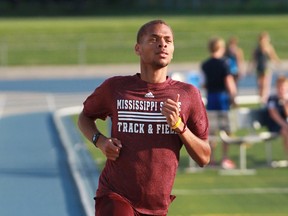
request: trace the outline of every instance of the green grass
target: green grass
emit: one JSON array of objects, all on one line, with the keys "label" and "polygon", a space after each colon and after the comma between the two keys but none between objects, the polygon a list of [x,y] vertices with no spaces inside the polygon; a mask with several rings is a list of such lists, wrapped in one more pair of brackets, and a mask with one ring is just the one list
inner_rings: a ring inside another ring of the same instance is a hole
[{"label": "green grass", "polygon": [[[181,153],[180,164],[176,178],[173,192],[177,197],[171,205],[169,211],[169,216],[282,216],[287,215],[288,209],[287,203],[288,201],[288,194],[287,189],[288,175],[287,168],[270,168],[266,166],[265,148],[263,142],[247,148],[247,158],[248,168],[256,168],[256,175],[243,175],[238,176],[220,175],[218,169],[207,167],[198,172],[191,173],[187,173],[185,169],[188,165],[189,161],[187,153],[183,147]],[[105,158],[102,153],[87,141],[87,145],[92,156],[98,164],[99,172],[105,164]],[[272,156],[274,160],[280,160],[284,158],[282,143],[280,138],[272,141]],[[229,153],[232,158],[237,163],[239,159],[239,150],[238,146],[231,146]],[[104,134],[108,135],[107,122],[99,121],[100,129]],[[221,147],[220,143],[216,149],[216,159],[220,160],[221,156]]]},{"label": "green grass", "polygon": [[[235,215],[265,215],[269,216],[282,215],[284,216],[288,209],[286,204],[288,198],[287,193],[273,193],[264,191],[272,188],[278,188],[280,192],[282,187],[287,189],[287,170],[273,169],[257,169],[257,175],[251,176],[221,176],[214,170],[204,170],[203,172],[195,173],[189,173],[179,172],[177,176],[174,188],[174,192],[177,196],[177,198],[172,204],[169,211],[169,215],[174,216],[205,215]],[[263,190],[263,191],[258,193],[253,191],[255,188]]]},{"label": "green grass", "polygon": [[1,18],[0,21],[0,65],[24,65],[97,64],[120,63],[134,63],[138,62],[138,58],[134,53],[134,48],[136,33],[141,25],[147,21],[152,19],[159,18],[165,19],[174,29],[176,49],[173,62],[194,62],[201,61],[208,56],[206,47],[207,41],[211,36],[216,35],[220,36],[226,39],[232,35],[238,36],[240,44],[243,47],[246,59],[250,58],[251,52],[255,45],[259,32],[266,30],[270,32],[273,43],[282,59],[288,59],[288,44],[287,40],[288,30],[288,15],[236,16],[170,16],[152,16],[100,17],[66,18]]}]

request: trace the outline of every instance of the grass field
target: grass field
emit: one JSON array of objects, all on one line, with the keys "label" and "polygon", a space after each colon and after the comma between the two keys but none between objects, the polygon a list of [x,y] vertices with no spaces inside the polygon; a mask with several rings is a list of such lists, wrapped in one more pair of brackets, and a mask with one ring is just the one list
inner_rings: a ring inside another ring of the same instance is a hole
[{"label": "grass field", "polygon": [[5,18],[0,19],[0,65],[18,65],[83,64],[134,63],[138,61],[137,57],[134,53],[134,48],[136,33],[139,27],[145,22],[152,19],[159,18],[165,19],[174,29],[176,49],[173,62],[195,62],[203,60],[207,56],[206,45],[208,39],[212,36],[217,35],[226,39],[232,35],[238,36],[240,44],[244,50],[246,59],[249,59],[256,42],[258,34],[265,29],[270,32],[273,43],[282,59],[288,59],[288,43],[287,39],[288,31],[288,15],[270,15],[268,16],[163,16],[159,17],[151,16],[101,17],[65,18]]},{"label": "grass field", "polygon": [[[287,168],[270,168],[266,166],[265,149],[262,142],[247,149],[248,168],[256,169],[256,175],[241,175],[237,176],[229,175],[219,175],[219,169],[207,167],[196,172],[185,172],[189,162],[188,156],[184,148],[182,148],[179,168],[177,174],[173,192],[177,197],[171,205],[168,216],[282,216],[287,215],[288,209],[288,172]],[[96,161],[98,165],[99,171],[103,168],[105,161],[103,154],[87,141],[87,146],[92,156]],[[284,158],[282,144],[280,139],[276,139],[272,143],[273,160],[280,160]],[[232,159],[238,162],[239,156],[239,150],[238,146],[231,146],[230,153]],[[100,129],[104,134],[108,135],[107,125],[106,122],[100,121],[98,123]],[[221,156],[220,149],[220,144],[216,152],[216,157],[219,161]]]}]

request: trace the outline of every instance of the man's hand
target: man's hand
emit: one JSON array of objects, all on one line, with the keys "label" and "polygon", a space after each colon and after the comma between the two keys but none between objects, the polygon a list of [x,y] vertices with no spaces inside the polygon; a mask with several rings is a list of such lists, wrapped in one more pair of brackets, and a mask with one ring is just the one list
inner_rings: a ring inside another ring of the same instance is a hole
[{"label": "man's hand", "polygon": [[179,110],[179,106],[178,104],[180,96],[178,93],[175,101],[171,99],[167,99],[163,104],[161,112],[166,118],[167,122],[168,123],[170,127],[174,126],[177,122],[179,118],[180,113]]},{"label": "man's hand", "polygon": [[115,161],[120,155],[120,151],[122,147],[121,141],[116,138],[107,138],[103,136],[99,138],[99,144],[97,145],[98,147],[106,157],[107,159]]}]

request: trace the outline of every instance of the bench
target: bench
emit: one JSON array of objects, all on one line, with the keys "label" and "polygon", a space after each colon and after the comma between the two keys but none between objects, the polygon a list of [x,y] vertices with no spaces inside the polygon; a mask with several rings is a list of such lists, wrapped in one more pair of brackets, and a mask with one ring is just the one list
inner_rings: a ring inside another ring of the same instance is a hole
[{"label": "bench", "polygon": [[[272,146],[270,141],[278,137],[278,133],[269,132],[268,129],[259,131],[258,129],[263,128],[267,128],[268,120],[268,113],[266,109],[262,108],[255,109],[245,108],[236,108],[228,112],[216,111],[207,111],[209,122],[210,127],[209,128],[210,132],[209,136],[209,140],[211,143],[216,142],[225,142],[232,145],[239,145],[239,168],[227,170],[223,169],[219,170],[220,174],[232,174],[237,175],[244,174],[246,175],[255,174],[256,171],[253,169],[247,169],[246,158],[246,149],[248,145],[253,145],[257,143],[265,143],[266,153],[266,157],[267,165],[271,167],[272,159]],[[201,170],[192,159],[189,159],[189,167],[185,170],[189,172],[193,171],[193,172]],[[235,132],[244,129],[249,132],[242,136],[235,136]],[[227,133],[228,130],[232,133]]]},{"label": "bench", "polygon": [[[278,133],[269,132],[268,129],[264,131],[257,130],[263,127],[267,129],[267,126],[269,115],[265,108],[254,109],[246,108],[237,108],[229,112],[229,122],[232,135],[228,134],[225,130],[220,130],[219,134],[221,141],[225,142],[229,144],[239,145],[239,169],[227,170],[221,170],[221,174],[254,174],[256,170],[252,169],[247,169],[246,158],[246,149],[248,145],[252,145],[258,143],[265,143],[266,147],[266,157],[267,165],[271,166],[272,158],[272,146],[270,141],[278,137]],[[235,136],[235,132],[244,129],[250,131],[243,135],[239,136]]]}]

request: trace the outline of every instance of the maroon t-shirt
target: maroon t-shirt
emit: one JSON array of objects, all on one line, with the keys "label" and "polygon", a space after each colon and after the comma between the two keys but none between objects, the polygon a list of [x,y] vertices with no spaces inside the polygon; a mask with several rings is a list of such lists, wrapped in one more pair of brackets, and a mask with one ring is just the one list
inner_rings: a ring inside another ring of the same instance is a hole
[{"label": "maroon t-shirt", "polygon": [[119,158],[115,161],[107,160],[106,164],[100,176],[97,196],[99,197],[112,192],[119,194],[130,202],[135,209],[141,213],[159,215],[167,214],[168,207],[172,199],[171,192],[178,166],[180,149],[183,145],[178,135],[170,129],[165,117],[161,113],[161,107],[163,102],[168,98],[176,100],[178,94],[180,94],[179,104],[182,120],[195,135],[202,139],[207,139],[208,135],[208,122],[205,108],[203,104],[199,90],[195,87],[189,84],[173,80],[168,77],[164,83],[151,84],[141,80],[140,75],[137,74],[132,76],[119,76],[108,79],[102,84],[88,97],[84,103],[84,114],[90,117],[104,119],[110,116],[112,123],[112,128],[111,135],[121,140],[122,147]]}]

